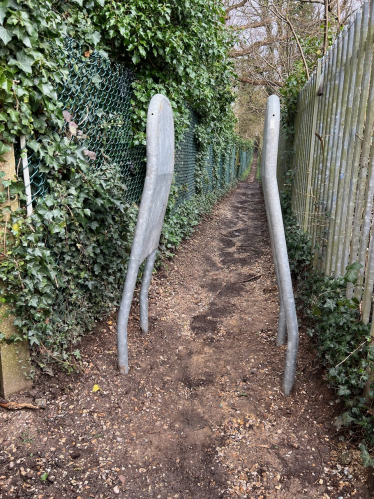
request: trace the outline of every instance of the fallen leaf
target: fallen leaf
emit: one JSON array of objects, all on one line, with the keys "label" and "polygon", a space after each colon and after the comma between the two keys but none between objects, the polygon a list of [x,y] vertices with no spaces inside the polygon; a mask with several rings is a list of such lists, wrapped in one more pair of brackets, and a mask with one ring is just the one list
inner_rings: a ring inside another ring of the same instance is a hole
[{"label": "fallen leaf", "polygon": [[93,151],[85,150],[83,151],[84,155],[88,156],[91,160],[95,160],[97,156],[97,154]]},{"label": "fallen leaf", "polygon": [[27,408],[30,409],[40,409],[41,407],[33,405],[33,404],[26,403],[8,402],[0,402],[0,406],[9,410],[18,410]]},{"label": "fallen leaf", "polygon": [[69,122],[69,130],[72,135],[76,136],[77,134],[77,130],[78,126],[77,124],[73,122]]},{"label": "fallen leaf", "polygon": [[95,393],[100,390],[100,389],[99,385],[95,384],[92,391]]},{"label": "fallen leaf", "polygon": [[64,110],[63,113],[62,113],[65,120],[66,121],[69,123],[72,119],[72,115],[66,110]]}]

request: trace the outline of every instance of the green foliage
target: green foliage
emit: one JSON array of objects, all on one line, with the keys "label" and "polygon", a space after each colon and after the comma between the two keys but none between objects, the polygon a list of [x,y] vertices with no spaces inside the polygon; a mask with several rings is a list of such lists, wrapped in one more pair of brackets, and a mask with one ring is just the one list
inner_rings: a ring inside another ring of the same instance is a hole
[{"label": "green foliage", "polygon": [[[62,20],[54,11],[52,2],[33,0],[22,2],[14,0],[3,0],[0,5],[0,21],[1,25],[0,36],[0,107],[0,155],[10,150],[9,143],[15,142],[20,134],[28,135],[34,132],[45,133],[47,129],[47,118],[51,124],[58,124],[62,117],[61,110],[56,100],[56,95],[53,85],[63,77],[61,67],[53,56],[53,50],[62,46]],[[50,156],[47,151],[45,155]]]},{"label": "green foliage", "polygon": [[[126,188],[121,182],[119,172],[107,170],[105,175],[99,176],[93,173],[85,161],[82,152],[62,138],[54,164],[55,176],[49,180],[50,192],[41,203],[37,205],[32,216],[25,218],[22,208],[11,213],[11,233],[8,232],[7,258],[0,261],[0,274],[4,284],[0,291],[9,309],[16,317],[15,323],[23,336],[29,339],[36,352],[47,352],[63,361],[67,359],[70,348],[83,333],[91,328],[94,319],[104,310],[110,310],[118,301],[131,245],[131,237],[136,219],[137,209],[124,203]],[[11,197],[22,191],[23,185],[12,181],[9,185]],[[6,202],[7,190],[2,190],[2,202]],[[70,168],[70,159],[74,157],[74,168]]]},{"label": "green foliage", "polygon": [[320,360],[327,367],[326,379],[336,391],[337,395],[345,403],[345,412],[339,416],[336,422],[338,426],[348,426],[352,429],[359,430],[358,437],[364,435],[370,445],[374,445],[373,429],[374,425],[374,414],[372,404],[374,393],[373,384],[366,399],[363,394],[374,359],[374,351],[370,336],[370,326],[363,324],[360,317],[359,302],[356,298],[346,299],[347,283],[355,283],[361,264],[355,263],[347,267],[344,277],[333,278],[325,276],[311,267],[311,245],[308,237],[299,227],[291,210],[289,194],[285,194],[282,200],[283,214],[291,269],[298,281],[297,294],[298,309],[309,324],[308,333],[313,337]]},{"label": "green foliage", "polygon": [[374,467],[374,460],[370,455],[364,443],[361,443],[359,446],[360,451],[361,449],[361,456],[362,462],[365,467]]},{"label": "green foliage", "polygon": [[280,91],[282,98],[282,103],[281,114],[283,129],[291,136],[293,136],[294,130],[294,122],[297,106],[298,95],[305,84],[307,80],[303,62],[300,60],[295,63],[293,72],[288,77]]},{"label": "green foliage", "polygon": [[100,315],[109,311],[118,303],[128,260],[138,208],[124,203],[126,188],[115,165],[109,166],[99,176],[89,167],[81,149],[58,133],[64,127],[63,106],[57,99],[56,87],[67,79],[65,45],[65,37],[69,36],[81,43],[82,57],[89,57],[93,50],[134,70],[132,109],[132,145],[144,144],[147,107],[152,96],[157,92],[167,95],[173,107],[177,143],[181,139],[189,123],[189,105],[198,114],[199,124],[195,134],[198,144],[196,183],[198,195],[184,205],[174,208],[178,194],[175,188],[171,195],[162,238],[163,255],[169,256],[184,237],[188,237],[201,216],[208,211],[224,191],[203,195],[206,173],[205,161],[209,145],[214,149],[216,184],[218,188],[218,159],[223,151],[228,153],[234,141],[232,104],[234,97],[231,87],[233,68],[227,54],[232,42],[230,31],[226,29],[223,6],[214,0],[179,1],[133,0],[130,4],[113,0],[1,0],[0,8],[0,157],[18,143],[20,135],[33,136],[27,145],[35,150],[40,161],[39,171],[45,174],[50,193],[36,206],[32,217],[25,217],[23,183],[2,180],[1,203],[6,204],[16,197],[21,199],[21,208],[14,212],[4,208],[2,215],[8,217],[5,250],[0,265],[0,276],[3,282],[0,295],[9,312],[15,315],[19,333],[12,341],[27,337],[41,365],[54,358],[69,368],[70,358],[80,359],[79,351],[73,346]]},{"label": "green foliage", "polygon": [[[308,235],[301,230],[292,211],[289,207],[291,202],[290,192],[287,188],[281,195],[281,202],[283,209],[283,216],[290,268],[291,272],[299,274],[303,274],[303,272],[310,268],[311,252],[311,246]],[[287,172],[288,178],[291,176],[291,172]]]},{"label": "green foliage", "polygon": [[186,105],[191,105],[207,126],[218,136],[227,131],[231,135],[234,118],[231,106],[234,96],[231,87],[233,68],[227,54],[233,39],[224,24],[224,12],[220,3],[213,0],[178,1],[174,0],[161,3],[155,0],[133,0],[130,4],[112,0],[74,0],[63,2],[55,2],[51,0],[3,0],[0,4],[0,101],[1,139],[0,154],[4,153],[19,135],[35,132],[50,135],[51,127],[63,125],[60,105],[56,100],[55,85],[64,78],[64,36],[69,35],[82,43],[82,51],[100,50],[103,55],[109,53],[111,58],[124,63],[135,70],[138,79],[133,86],[134,93],[133,108],[134,144],[144,143],[147,105],[157,91],[168,96],[174,109],[177,141],[181,138],[188,123],[188,110]]}]

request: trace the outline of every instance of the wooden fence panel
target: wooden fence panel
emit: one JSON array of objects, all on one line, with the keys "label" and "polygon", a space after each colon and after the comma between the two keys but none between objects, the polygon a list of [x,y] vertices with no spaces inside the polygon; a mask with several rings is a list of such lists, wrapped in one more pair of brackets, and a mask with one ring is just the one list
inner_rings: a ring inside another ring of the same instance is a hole
[{"label": "wooden fence panel", "polygon": [[358,262],[362,265],[356,285],[347,286],[347,296],[362,300],[362,318],[367,324],[372,314],[374,275],[374,150],[373,141],[374,119],[374,69],[373,50],[374,28],[374,2],[365,2],[350,24],[344,28],[324,57],[319,61],[316,70],[300,93],[295,121],[295,134],[293,144],[281,136],[278,163],[278,182],[282,191],[284,184],[284,175],[292,168],[293,174],[291,205],[300,227],[310,235],[313,251],[313,265],[329,276],[344,275],[347,265]]}]

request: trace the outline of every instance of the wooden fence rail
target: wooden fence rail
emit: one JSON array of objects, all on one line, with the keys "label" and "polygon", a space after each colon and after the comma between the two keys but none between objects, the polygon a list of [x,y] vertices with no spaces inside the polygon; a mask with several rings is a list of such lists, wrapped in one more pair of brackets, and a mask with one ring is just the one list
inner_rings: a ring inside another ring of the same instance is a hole
[{"label": "wooden fence rail", "polygon": [[374,231],[373,214],[374,182],[374,147],[373,140],[374,118],[374,71],[373,48],[374,26],[374,2],[365,2],[350,24],[345,27],[324,57],[318,61],[316,70],[299,95],[292,156],[286,139],[281,137],[278,164],[278,181],[280,189],[284,189],[284,173],[293,170],[292,197],[292,208],[302,229],[310,235],[314,256],[314,266],[329,276],[344,275],[346,266],[359,261],[362,265],[356,285],[348,285],[347,296],[362,300],[362,316],[365,323],[369,322],[373,298],[374,270]]}]

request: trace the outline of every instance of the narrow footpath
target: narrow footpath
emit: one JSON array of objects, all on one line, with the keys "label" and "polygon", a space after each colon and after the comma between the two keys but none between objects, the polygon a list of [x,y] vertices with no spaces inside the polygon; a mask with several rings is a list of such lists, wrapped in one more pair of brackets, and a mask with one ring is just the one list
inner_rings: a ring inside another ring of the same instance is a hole
[{"label": "narrow footpath", "polygon": [[139,330],[138,304],[133,307],[129,328],[129,376],[118,376],[116,364],[115,317],[102,322],[80,345],[85,373],[71,375],[55,372],[53,376],[39,376],[34,390],[13,399],[46,405],[44,410],[11,412],[0,408],[0,498],[37,498],[210,499],[226,498],[281,499],[370,499],[374,493],[370,493],[355,445],[347,444],[332,422],[341,409],[316,362],[311,343],[302,328],[295,390],[287,399],[281,391],[286,349],[275,347],[278,307],[278,298],[261,187],[254,179],[255,164],[251,176],[219,203],[211,215],[205,218],[191,239],[183,244],[176,254],[152,280],[150,292],[150,333],[144,337]]}]

